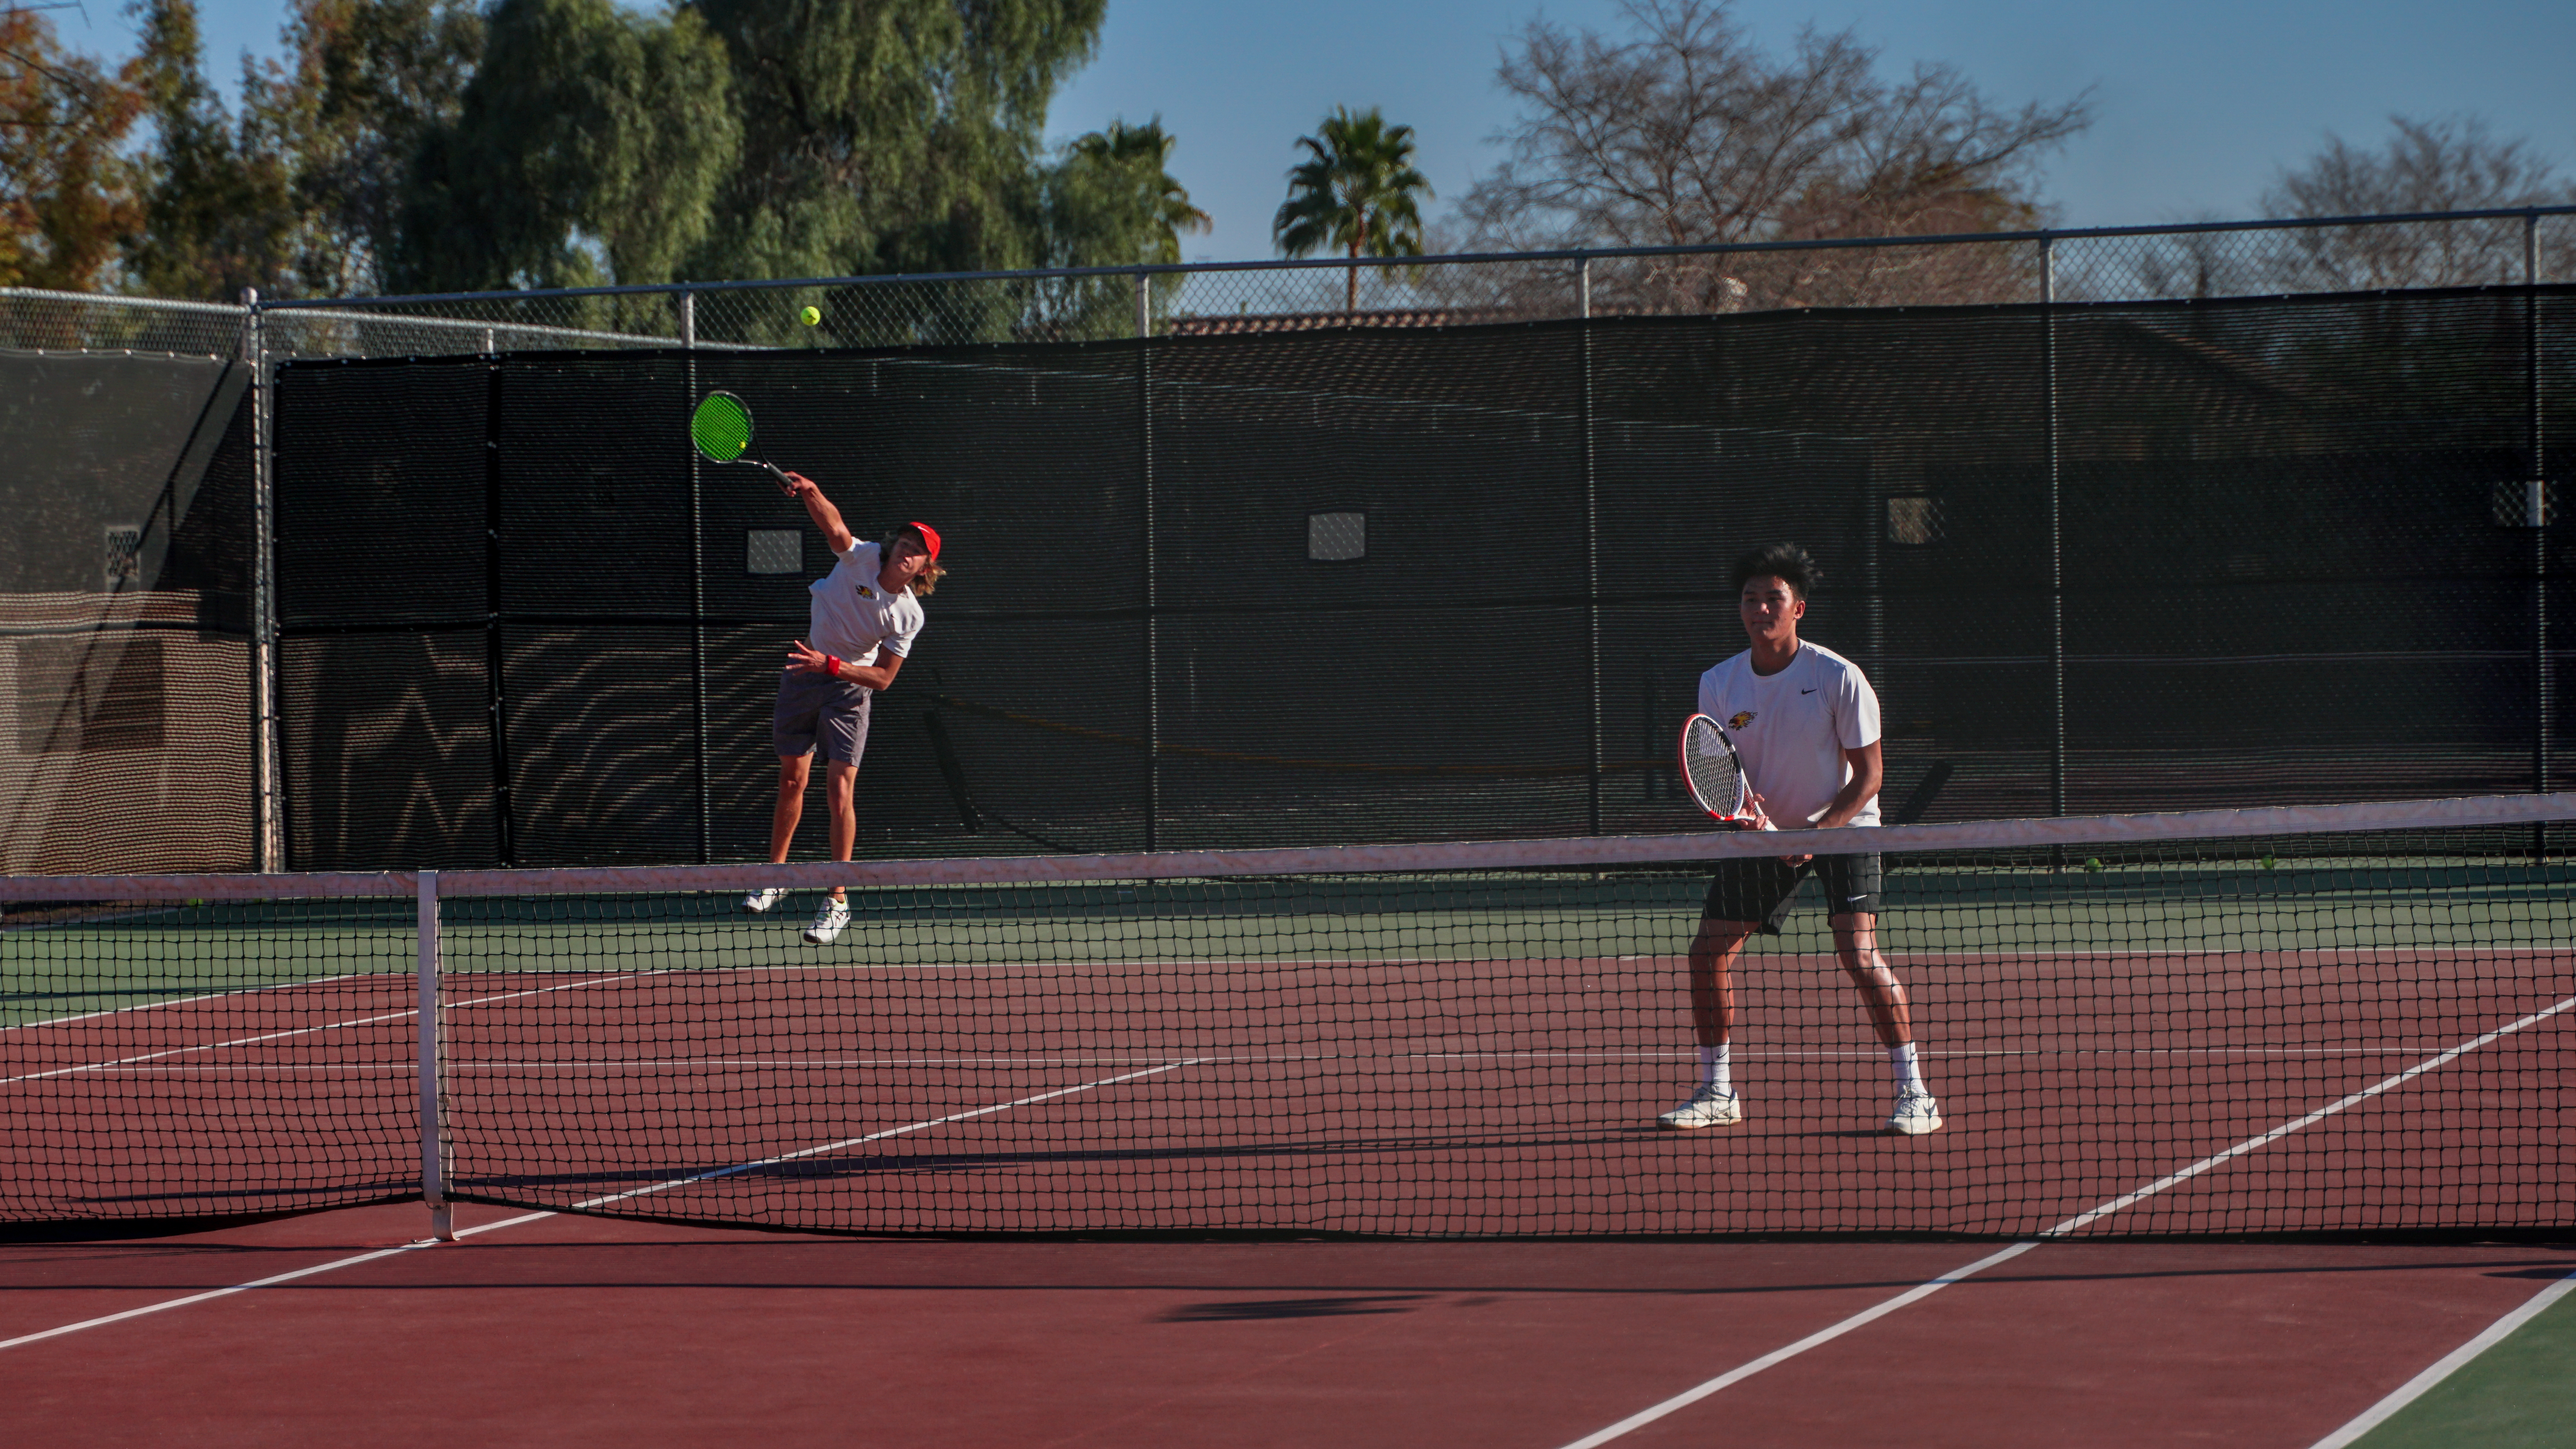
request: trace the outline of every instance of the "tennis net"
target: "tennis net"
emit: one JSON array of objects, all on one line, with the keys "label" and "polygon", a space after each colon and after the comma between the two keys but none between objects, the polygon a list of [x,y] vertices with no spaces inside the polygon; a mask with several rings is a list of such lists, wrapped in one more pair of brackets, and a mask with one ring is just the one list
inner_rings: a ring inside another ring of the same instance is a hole
[{"label": "tennis net", "polygon": [[[2576,794],[1984,823],[1753,837],[1727,834],[1116,856],[377,875],[1,878],[0,1219],[28,1221],[276,1212],[414,1196],[680,1219],[903,1234],[2029,1235],[2563,1232],[2575,1226],[2576,868],[2545,853],[2545,822],[2576,818]],[[1686,960],[1713,860],[1864,841],[1886,853],[1879,943],[1908,996],[1919,1068],[1947,1123],[1926,1135],[1887,1134],[1897,1070],[1845,974],[1812,881],[1777,936],[1755,936],[1738,964],[1730,1068],[1745,1120],[1697,1132],[1657,1126],[1700,1082]],[[847,886],[851,923],[828,947],[800,936],[828,887]],[[742,910],[744,891],[791,892],[765,915]]]}]

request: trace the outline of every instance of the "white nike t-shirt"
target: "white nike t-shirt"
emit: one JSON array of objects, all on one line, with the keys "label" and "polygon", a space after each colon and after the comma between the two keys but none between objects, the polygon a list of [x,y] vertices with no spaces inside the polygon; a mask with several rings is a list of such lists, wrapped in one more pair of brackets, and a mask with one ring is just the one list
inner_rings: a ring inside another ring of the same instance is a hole
[{"label": "white nike t-shirt", "polygon": [[[1708,670],[1700,679],[1698,710],[1724,726],[1774,824],[1786,829],[1817,820],[1853,774],[1841,751],[1863,747],[1880,739],[1880,712],[1875,692],[1859,668],[1828,649],[1803,641],[1787,667],[1768,677],[1754,673],[1749,649]],[[1880,823],[1879,799],[1873,794],[1850,824],[1873,826]]]},{"label": "white nike t-shirt", "polygon": [[907,657],[925,619],[920,603],[908,590],[889,594],[877,581],[882,566],[878,542],[855,540],[828,575],[809,585],[809,644],[822,652],[861,666],[877,664],[880,645],[897,656]]}]

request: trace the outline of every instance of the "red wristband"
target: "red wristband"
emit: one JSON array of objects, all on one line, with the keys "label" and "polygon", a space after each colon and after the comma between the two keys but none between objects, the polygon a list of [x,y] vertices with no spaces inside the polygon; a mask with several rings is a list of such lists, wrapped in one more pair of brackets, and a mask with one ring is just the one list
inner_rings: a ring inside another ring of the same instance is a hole
[{"label": "red wristband", "polygon": [[826,655],[827,673],[835,679],[839,678],[843,663],[838,657]]}]

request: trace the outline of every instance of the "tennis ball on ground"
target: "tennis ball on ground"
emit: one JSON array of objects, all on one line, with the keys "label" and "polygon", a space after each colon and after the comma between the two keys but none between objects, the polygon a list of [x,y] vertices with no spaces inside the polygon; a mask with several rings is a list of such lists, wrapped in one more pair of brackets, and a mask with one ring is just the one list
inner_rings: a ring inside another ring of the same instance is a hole
[{"label": "tennis ball on ground", "polygon": [[814,326],[819,324],[822,319],[822,313],[818,307],[811,305],[806,305],[800,313],[800,319],[806,326]]}]

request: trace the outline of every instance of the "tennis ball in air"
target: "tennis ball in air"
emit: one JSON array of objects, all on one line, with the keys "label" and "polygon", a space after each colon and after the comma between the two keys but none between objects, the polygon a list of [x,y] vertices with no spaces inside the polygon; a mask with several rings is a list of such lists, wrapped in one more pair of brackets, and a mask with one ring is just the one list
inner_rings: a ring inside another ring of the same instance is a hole
[{"label": "tennis ball in air", "polygon": [[800,314],[800,319],[806,326],[813,326],[818,325],[822,319],[822,314],[819,308],[809,304],[803,308]]}]

